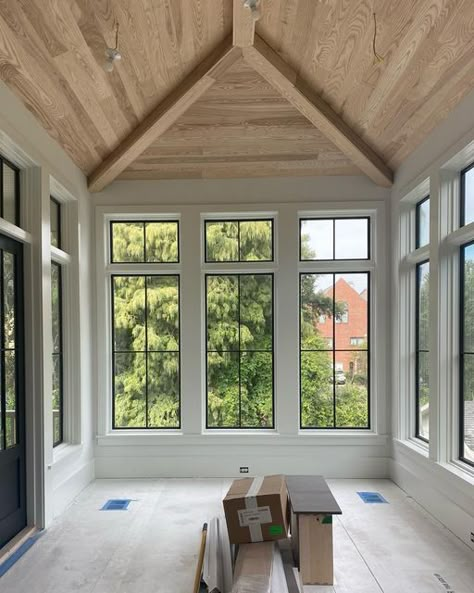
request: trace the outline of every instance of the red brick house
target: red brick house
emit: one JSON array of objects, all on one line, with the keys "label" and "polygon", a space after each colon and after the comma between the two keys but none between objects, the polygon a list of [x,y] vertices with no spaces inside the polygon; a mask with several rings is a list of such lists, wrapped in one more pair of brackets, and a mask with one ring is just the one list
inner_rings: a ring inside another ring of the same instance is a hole
[{"label": "red brick house", "polygon": [[[344,305],[345,313],[333,323],[332,317],[320,316],[317,328],[321,335],[326,338],[329,348],[335,348],[335,370],[342,370],[349,376],[366,373],[367,366],[365,353],[353,352],[353,350],[367,350],[368,314],[367,289],[360,293],[343,278],[339,278],[334,287],[335,302]],[[325,295],[332,298],[333,292],[333,286],[325,290]]]}]

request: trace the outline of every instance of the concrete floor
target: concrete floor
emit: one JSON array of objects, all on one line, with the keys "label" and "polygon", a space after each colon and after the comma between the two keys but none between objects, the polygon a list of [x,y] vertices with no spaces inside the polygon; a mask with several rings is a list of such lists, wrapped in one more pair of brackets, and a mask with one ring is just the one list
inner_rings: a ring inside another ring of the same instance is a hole
[{"label": "concrete floor", "polygon": [[[221,500],[229,484],[230,480],[208,479],[161,480],[98,480],[85,490],[68,510],[0,581],[0,593],[191,593],[202,522],[221,512]],[[330,485],[343,511],[343,515],[334,522],[336,583],[334,587],[306,587],[304,592],[333,593],[437,593],[451,591],[458,593],[474,593],[474,553],[424,511],[389,480],[331,480]],[[108,498],[133,498],[128,512],[103,512],[99,510]],[[363,490],[379,491],[391,504],[364,505],[355,492]],[[450,585],[451,589],[440,582],[440,578]]]}]

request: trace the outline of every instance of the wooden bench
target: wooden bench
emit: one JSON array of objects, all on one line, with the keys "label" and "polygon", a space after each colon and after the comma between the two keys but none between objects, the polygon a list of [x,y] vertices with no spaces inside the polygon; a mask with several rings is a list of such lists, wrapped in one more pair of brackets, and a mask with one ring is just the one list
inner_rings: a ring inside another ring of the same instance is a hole
[{"label": "wooden bench", "polygon": [[300,571],[301,580],[303,585],[333,585],[333,515],[342,514],[341,510],[330,490],[323,476],[286,476],[290,504],[292,548],[295,561]]}]

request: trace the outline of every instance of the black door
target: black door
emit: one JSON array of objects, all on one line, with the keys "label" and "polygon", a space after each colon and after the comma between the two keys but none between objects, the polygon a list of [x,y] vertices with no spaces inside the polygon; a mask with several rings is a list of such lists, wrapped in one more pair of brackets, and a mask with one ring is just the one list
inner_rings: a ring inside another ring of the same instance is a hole
[{"label": "black door", "polygon": [[25,431],[24,360],[24,334],[23,269],[22,244],[0,235],[0,453],[0,548],[10,540],[26,526],[26,487],[25,464]]}]

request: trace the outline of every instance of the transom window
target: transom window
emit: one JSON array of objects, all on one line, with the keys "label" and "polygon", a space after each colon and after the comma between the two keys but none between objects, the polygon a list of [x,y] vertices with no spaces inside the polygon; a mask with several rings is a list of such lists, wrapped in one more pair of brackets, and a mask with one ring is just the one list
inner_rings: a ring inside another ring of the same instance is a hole
[{"label": "transom window", "polygon": [[111,221],[111,263],[179,263],[179,258],[179,221]]},{"label": "transom window", "polygon": [[254,261],[267,262],[273,261],[273,219],[246,220],[205,220],[205,262],[250,262]]},{"label": "transom window", "polygon": [[461,172],[461,226],[472,223],[474,222],[474,163],[471,163],[468,167]]},{"label": "transom window", "polygon": [[61,206],[59,202],[51,196],[50,203],[50,241],[51,245],[60,249],[62,248],[61,241]]},{"label": "transom window", "polygon": [[300,261],[365,260],[370,258],[370,226],[368,217],[359,217],[355,218],[300,218]]},{"label": "transom window", "polygon": [[416,220],[415,239],[415,246],[417,249],[429,244],[430,238],[430,199],[428,195],[424,199],[417,203],[415,216]]},{"label": "transom window", "polygon": [[19,170],[0,155],[0,216],[7,221],[15,225],[19,226],[20,222],[20,200],[19,196],[20,190],[20,181]]}]

